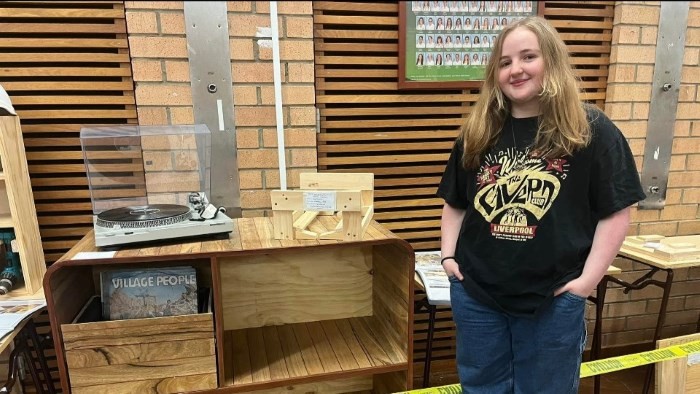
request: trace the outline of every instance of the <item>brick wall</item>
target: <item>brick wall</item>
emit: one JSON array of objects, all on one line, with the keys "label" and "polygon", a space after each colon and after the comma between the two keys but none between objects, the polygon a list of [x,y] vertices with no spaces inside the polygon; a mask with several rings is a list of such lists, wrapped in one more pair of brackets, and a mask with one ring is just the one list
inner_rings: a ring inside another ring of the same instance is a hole
[{"label": "brick wall", "polygon": [[[661,234],[666,236],[700,234],[700,103],[700,62],[700,2],[691,2],[682,72],[679,100],[671,160],[666,204],[663,210],[633,210],[629,235]],[[616,2],[609,80],[605,110],[627,137],[641,172],[646,137],[660,12],[660,2],[625,2]],[[651,286],[625,295],[617,285],[611,285],[606,298],[603,347],[618,346],[646,342],[652,339],[662,293],[661,289]],[[671,337],[695,332],[700,306],[700,268],[675,270],[673,290],[669,302],[663,337]],[[617,260],[615,265],[623,269],[621,279],[631,282],[639,276],[643,267],[626,260]],[[657,274],[656,278],[665,279],[664,275]]]},{"label": "brick wall", "polygon": [[[227,3],[233,87],[233,93],[242,207],[244,216],[263,216],[270,207],[268,190],[279,188],[276,123],[272,54],[272,42],[269,35],[270,21],[269,1],[232,1]],[[184,19],[183,2],[152,2],[126,1],[127,27],[135,86],[139,125],[190,124],[194,122]],[[288,187],[297,187],[299,172],[316,171],[316,122],[313,53],[313,26],[311,2],[283,2],[278,2],[283,114],[285,137]]]}]

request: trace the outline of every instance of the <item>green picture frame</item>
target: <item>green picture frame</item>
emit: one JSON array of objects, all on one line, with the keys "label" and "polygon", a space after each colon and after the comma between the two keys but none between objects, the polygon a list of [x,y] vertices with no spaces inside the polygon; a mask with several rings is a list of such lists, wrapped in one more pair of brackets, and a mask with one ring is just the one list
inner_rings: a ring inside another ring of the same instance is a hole
[{"label": "green picture frame", "polygon": [[491,46],[504,26],[516,20],[532,15],[543,15],[543,6],[537,1],[399,1],[399,89],[416,89],[425,88],[436,89],[475,88],[480,87],[484,77],[485,66],[491,54]]}]

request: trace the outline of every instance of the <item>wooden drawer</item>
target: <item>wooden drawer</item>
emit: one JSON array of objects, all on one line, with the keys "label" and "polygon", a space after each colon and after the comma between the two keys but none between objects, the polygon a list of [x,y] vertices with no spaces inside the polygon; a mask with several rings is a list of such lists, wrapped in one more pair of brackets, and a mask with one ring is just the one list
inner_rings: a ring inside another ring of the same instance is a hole
[{"label": "wooden drawer", "polygon": [[169,393],[213,389],[217,388],[216,354],[212,313],[203,314],[61,325],[71,389],[72,393]]}]

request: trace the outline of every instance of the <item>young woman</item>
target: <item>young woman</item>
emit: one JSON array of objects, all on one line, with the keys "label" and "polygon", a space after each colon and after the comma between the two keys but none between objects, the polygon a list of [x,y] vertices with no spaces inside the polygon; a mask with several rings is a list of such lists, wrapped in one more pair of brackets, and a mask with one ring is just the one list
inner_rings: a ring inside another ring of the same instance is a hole
[{"label": "young woman", "polygon": [[457,330],[457,367],[463,393],[538,393],[577,394],[581,357],[586,341],[584,314],[586,301],[614,258],[627,232],[630,206],[645,198],[631,151],[622,133],[601,111],[580,102],[576,78],[570,63],[566,46],[551,25],[541,17],[527,17],[506,27],[498,37],[487,65],[480,96],[467,119],[454,146],[437,193],[444,201],[441,225],[442,264],[451,282],[451,307]]}]

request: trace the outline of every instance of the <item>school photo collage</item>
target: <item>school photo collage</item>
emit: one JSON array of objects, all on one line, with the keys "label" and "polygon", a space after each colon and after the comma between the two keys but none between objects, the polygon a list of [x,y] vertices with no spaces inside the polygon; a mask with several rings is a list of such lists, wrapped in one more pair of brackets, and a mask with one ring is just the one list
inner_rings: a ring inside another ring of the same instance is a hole
[{"label": "school photo collage", "polygon": [[416,17],[416,66],[421,67],[472,66],[483,66],[488,63],[492,47],[500,31],[509,24],[531,14],[533,5],[533,1],[412,1],[411,8]]}]

